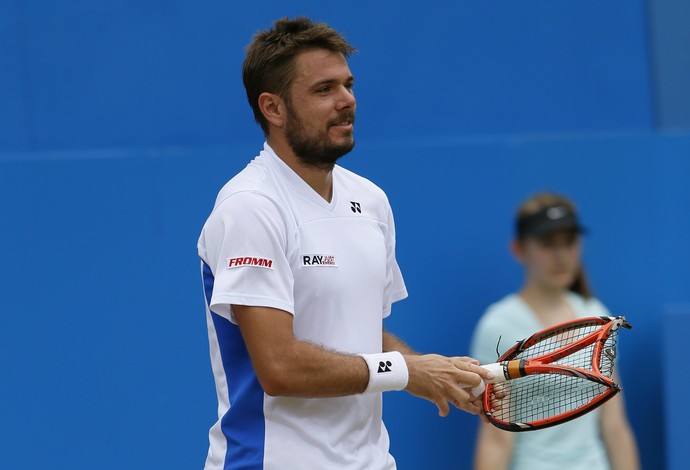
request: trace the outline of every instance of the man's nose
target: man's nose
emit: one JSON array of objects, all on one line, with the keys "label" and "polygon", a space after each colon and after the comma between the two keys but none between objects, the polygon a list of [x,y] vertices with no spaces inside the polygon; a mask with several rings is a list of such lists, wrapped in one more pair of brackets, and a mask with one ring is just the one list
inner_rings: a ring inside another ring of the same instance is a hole
[{"label": "man's nose", "polygon": [[338,110],[348,108],[354,108],[356,104],[356,100],[353,93],[352,89],[342,86],[338,100],[337,106]]}]

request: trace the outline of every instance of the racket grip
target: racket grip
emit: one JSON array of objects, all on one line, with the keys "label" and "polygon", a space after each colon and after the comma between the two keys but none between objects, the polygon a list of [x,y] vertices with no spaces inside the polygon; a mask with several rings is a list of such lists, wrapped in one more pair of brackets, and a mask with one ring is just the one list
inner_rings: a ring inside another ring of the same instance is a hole
[{"label": "racket grip", "polygon": [[494,378],[487,381],[484,380],[478,385],[471,390],[472,394],[476,397],[481,395],[484,392],[486,383],[496,383],[503,382],[506,380],[505,376],[503,372],[503,365],[500,363],[493,363],[480,366],[494,374]]}]

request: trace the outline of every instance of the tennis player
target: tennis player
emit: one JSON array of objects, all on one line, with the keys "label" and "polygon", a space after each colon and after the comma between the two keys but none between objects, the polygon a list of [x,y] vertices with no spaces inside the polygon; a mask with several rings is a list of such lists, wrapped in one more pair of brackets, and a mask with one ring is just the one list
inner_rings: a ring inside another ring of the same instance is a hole
[{"label": "tennis player", "polygon": [[481,410],[468,390],[490,375],[471,358],[418,355],[383,327],[383,319],[391,313],[391,304],[408,296],[395,256],[395,230],[392,212],[384,192],[369,181],[335,164],[338,159],[352,150],[356,103],[353,91],[354,79],[345,60],[354,50],[341,35],[326,25],[299,18],[277,20],[271,29],[257,33],[249,45],[243,67],[243,78],[250,106],[267,139],[260,154],[222,188],[198,241],[205,295],[212,367],[218,396],[218,420],[212,428],[205,469],[395,469],[397,464],[389,452],[389,438],[382,420],[382,391],[403,390],[436,403],[441,417],[449,413],[449,404],[473,414]]},{"label": "tennis player", "polygon": [[[581,317],[610,316],[608,310],[590,292],[581,260],[581,234],[584,230],[578,219],[573,203],[560,195],[545,193],[530,198],[519,207],[516,219],[516,232],[512,247],[513,254],[524,267],[525,281],[521,290],[490,306],[476,327],[472,340],[471,353],[484,364],[496,362],[497,343],[500,355],[517,342],[542,329]],[[623,397],[620,393],[600,408],[574,420],[551,428],[516,434],[504,431],[485,423],[481,423],[475,455],[475,470],[551,470],[555,468],[566,470],[634,470],[639,468],[637,449],[634,437],[625,415]]]}]

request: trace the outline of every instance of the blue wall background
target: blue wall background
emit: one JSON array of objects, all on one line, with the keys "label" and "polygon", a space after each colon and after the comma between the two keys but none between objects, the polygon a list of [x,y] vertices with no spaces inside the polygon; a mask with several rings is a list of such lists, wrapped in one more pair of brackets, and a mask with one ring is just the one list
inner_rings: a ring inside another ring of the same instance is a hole
[{"label": "blue wall background", "polygon": [[[680,445],[666,447],[665,435],[680,435],[657,385],[662,379],[663,314],[690,301],[690,252],[686,234],[690,232],[690,132],[682,126],[688,109],[671,107],[675,132],[665,132],[658,114],[668,96],[687,96],[682,81],[656,80],[655,28],[664,23],[660,15],[651,22],[644,1],[548,2],[352,2],[348,5],[273,1],[239,5],[221,1],[155,0],[128,2],[6,0],[0,2],[0,207],[3,268],[0,272],[0,417],[0,468],[121,469],[202,468],[216,404],[208,353],[202,293],[194,244],[219,188],[258,151],[263,140],[244,98],[240,77],[243,49],[252,33],[278,17],[308,14],[341,30],[360,51],[350,62],[357,79],[358,115],[357,148],[342,164],[372,179],[387,191],[397,218],[400,260],[411,297],[395,307],[387,326],[421,351],[466,355],[472,327],[487,305],[520,286],[521,272],[507,252],[514,206],[533,192],[549,189],[574,197],[589,228],[585,259],[596,293],[614,313],[626,314],[636,327],[622,338],[620,367],[631,421],[636,431],[645,468],[681,468]],[[400,468],[470,469],[476,418],[457,412],[439,419],[433,405],[402,393],[386,393],[386,419]],[[662,56],[666,71],[673,55]]]}]

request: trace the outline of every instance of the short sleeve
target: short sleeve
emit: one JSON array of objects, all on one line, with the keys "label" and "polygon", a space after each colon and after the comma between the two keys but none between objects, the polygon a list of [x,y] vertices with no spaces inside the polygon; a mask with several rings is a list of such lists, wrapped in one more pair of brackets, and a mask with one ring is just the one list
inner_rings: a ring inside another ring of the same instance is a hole
[{"label": "short sleeve", "polygon": [[276,308],[294,314],[294,301],[293,292],[294,280],[286,254],[288,230],[284,213],[273,200],[261,193],[252,191],[244,191],[230,195],[218,205],[205,224],[201,235],[199,255],[213,273],[213,287],[209,309],[235,323],[231,305],[262,306]]},{"label": "short sleeve", "polygon": [[584,297],[577,293],[573,292],[569,292],[568,297],[579,318],[598,316],[612,316],[612,315],[604,304],[595,297]]},{"label": "short sleeve", "polygon": [[591,316],[612,316],[609,310],[597,299],[592,297],[586,300],[587,307]]},{"label": "short sleeve", "polygon": [[384,295],[384,303],[382,311],[384,318],[390,315],[392,304],[407,297],[408,295],[402,274],[396,259],[396,244],[395,225],[391,207],[386,199],[387,212],[386,231],[385,238],[387,259],[386,264],[387,271]]}]

